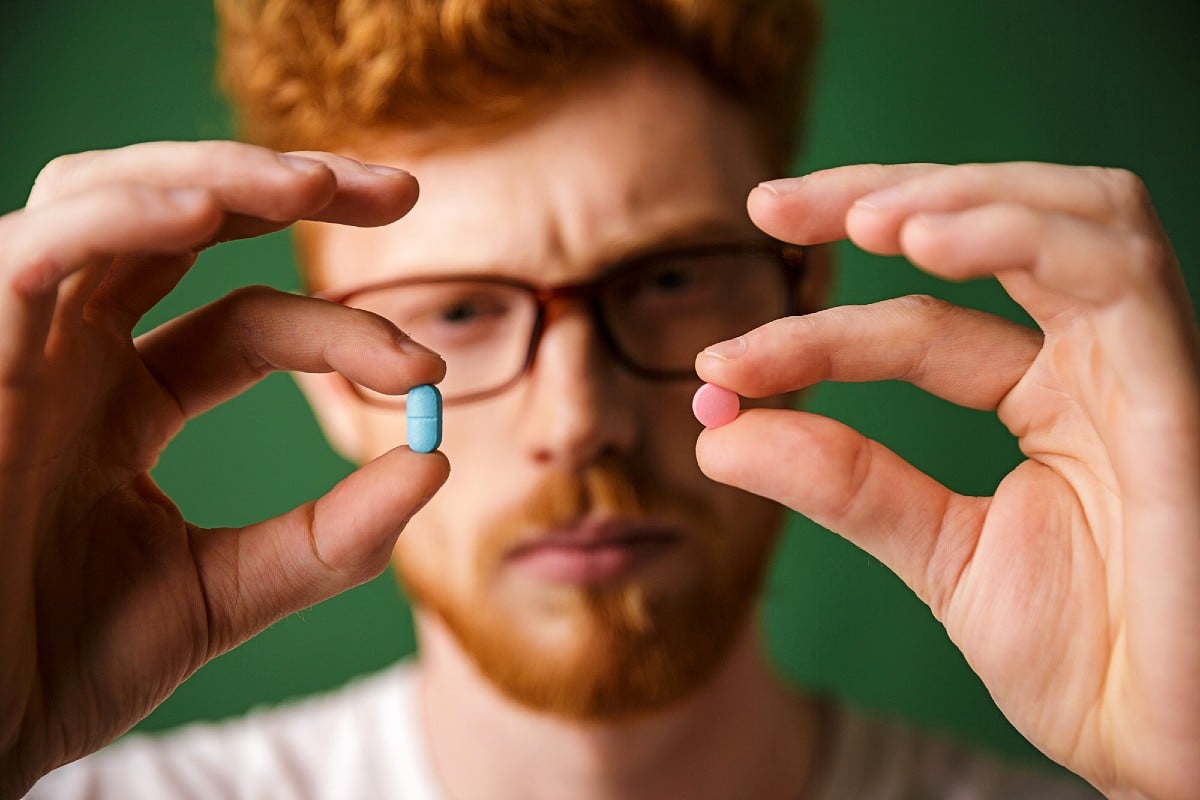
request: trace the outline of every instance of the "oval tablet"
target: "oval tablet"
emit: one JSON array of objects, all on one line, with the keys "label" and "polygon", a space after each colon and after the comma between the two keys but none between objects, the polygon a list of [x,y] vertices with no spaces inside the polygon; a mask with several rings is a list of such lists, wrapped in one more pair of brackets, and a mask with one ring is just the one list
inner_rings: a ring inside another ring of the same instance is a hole
[{"label": "oval tablet", "polygon": [[412,388],[406,396],[407,428],[407,436],[410,449],[415,452],[426,453],[434,451],[441,444],[442,426],[442,399],[439,391],[434,385],[419,385]]},{"label": "oval tablet", "polygon": [[705,427],[710,428],[720,427],[733,421],[738,415],[740,408],[740,397],[734,392],[728,389],[711,384],[705,383],[698,389],[693,398],[692,407],[694,415]]}]

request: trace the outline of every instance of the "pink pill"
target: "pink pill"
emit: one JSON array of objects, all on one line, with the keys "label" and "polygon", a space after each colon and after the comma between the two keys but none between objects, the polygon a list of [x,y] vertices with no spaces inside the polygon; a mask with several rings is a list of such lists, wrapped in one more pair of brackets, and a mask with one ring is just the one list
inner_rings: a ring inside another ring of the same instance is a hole
[{"label": "pink pill", "polygon": [[694,415],[705,427],[710,428],[720,427],[733,421],[737,416],[740,409],[740,398],[735,392],[712,384],[705,383],[698,389],[693,398],[692,407]]}]

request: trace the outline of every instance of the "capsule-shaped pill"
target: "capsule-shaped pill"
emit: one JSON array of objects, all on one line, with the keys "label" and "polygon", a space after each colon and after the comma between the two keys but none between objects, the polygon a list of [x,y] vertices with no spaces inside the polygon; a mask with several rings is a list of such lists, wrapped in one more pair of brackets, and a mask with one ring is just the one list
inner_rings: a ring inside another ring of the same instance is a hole
[{"label": "capsule-shaped pill", "polygon": [[413,387],[408,393],[406,401],[407,419],[407,436],[410,449],[415,452],[426,453],[434,451],[441,444],[442,428],[442,399],[439,391],[435,386],[426,384]]}]

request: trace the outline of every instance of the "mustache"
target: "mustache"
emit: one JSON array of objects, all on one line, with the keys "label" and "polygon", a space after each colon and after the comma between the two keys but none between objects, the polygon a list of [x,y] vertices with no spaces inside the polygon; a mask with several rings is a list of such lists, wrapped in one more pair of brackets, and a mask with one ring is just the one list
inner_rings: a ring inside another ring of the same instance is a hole
[{"label": "mustache", "polygon": [[608,454],[578,471],[558,470],[547,474],[522,502],[494,521],[485,535],[485,559],[502,558],[510,549],[544,537],[550,531],[570,526],[586,518],[602,519],[615,518],[631,522],[646,521],[658,526],[667,525],[689,529],[704,528],[706,505],[701,498],[685,496],[681,491],[670,489],[645,475],[629,460]]}]

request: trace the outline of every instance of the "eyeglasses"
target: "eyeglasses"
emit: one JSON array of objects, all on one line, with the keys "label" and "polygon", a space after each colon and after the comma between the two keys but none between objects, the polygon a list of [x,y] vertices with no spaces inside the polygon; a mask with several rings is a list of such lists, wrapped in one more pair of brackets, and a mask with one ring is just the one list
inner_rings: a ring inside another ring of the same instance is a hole
[{"label": "eyeglasses", "polygon": [[[592,280],[568,284],[542,285],[495,275],[422,276],[402,278],[314,296],[376,313],[443,357],[448,369],[440,388],[446,404],[471,402],[499,394],[517,382],[533,367],[552,303],[569,302],[584,304],[600,337],[615,360],[632,373],[647,380],[695,380],[694,357],[706,346],[735,336],[777,318],[798,313],[799,284],[805,272],[802,248],[771,241],[684,247],[648,253],[617,263]],[[355,385],[356,391],[370,404],[401,409],[405,398],[387,395]]]}]

